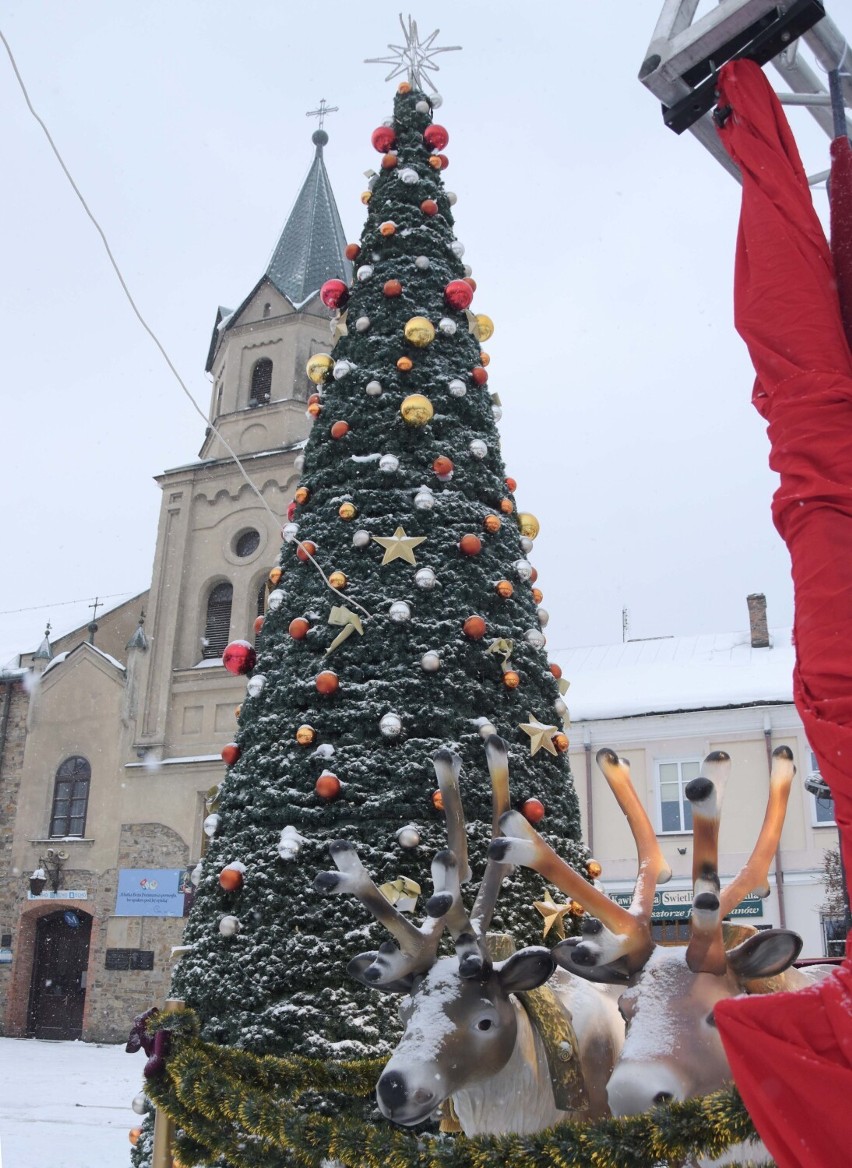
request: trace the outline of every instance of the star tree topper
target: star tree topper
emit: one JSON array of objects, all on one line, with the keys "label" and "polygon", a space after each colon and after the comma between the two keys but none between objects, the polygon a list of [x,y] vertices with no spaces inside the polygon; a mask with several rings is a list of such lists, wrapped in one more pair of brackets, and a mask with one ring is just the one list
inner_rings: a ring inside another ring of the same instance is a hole
[{"label": "star tree topper", "polygon": [[384,80],[390,80],[404,73],[413,87],[422,91],[425,84],[435,93],[436,88],[431,79],[426,75],[427,71],[438,72],[439,66],[432,60],[438,54],[450,51],[460,51],[461,46],[438,47],[433,44],[440,31],[437,29],[424,40],[420,41],[416,21],[409,15],[407,24],[400,13],[399,18],[405,43],[401,45],[387,44],[392,54],[385,57],[366,59],[364,63],[375,63],[388,64],[393,67]]},{"label": "star tree topper", "polygon": [[400,525],[391,537],[381,537],[373,535],[372,539],[386,550],[381,563],[383,565],[387,564],[400,557],[412,565],[416,564],[413,549],[425,541],[426,537],[408,537]]},{"label": "star tree topper", "polygon": [[525,724],[519,724],[519,728],[530,736],[530,749],[533,756],[542,748],[553,755],[557,755],[558,751],[552,739],[558,731],[558,726],[544,724],[537,720],[531,712],[529,716],[530,721]]}]

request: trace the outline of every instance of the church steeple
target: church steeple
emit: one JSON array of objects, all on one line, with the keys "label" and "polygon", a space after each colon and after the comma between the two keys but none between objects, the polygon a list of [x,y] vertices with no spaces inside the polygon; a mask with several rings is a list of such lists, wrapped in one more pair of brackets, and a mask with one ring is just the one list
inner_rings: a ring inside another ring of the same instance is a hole
[{"label": "church steeple", "polygon": [[314,159],[283,229],[266,271],[267,276],[279,291],[298,307],[314,295],[326,279],[336,277],[351,282],[352,266],[345,256],[346,239],[323,159],[323,148],[328,142],[328,134],[321,128],[312,133],[312,141],[316,148]]}]

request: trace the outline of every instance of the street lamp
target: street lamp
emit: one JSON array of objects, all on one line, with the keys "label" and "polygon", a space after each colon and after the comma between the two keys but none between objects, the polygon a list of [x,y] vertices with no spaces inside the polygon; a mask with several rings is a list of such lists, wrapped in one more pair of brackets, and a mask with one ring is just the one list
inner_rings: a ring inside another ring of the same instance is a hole
[{"label": "street lamp", "polygon": [[58,893],[63,867],[68,858],[68,853],[52,848],[48,848],[45,856],[39,858],[39,865],[33,872],[29,880],[29,890],[35,896],[41,896],[45,886],[49,882],[54,893]]}]

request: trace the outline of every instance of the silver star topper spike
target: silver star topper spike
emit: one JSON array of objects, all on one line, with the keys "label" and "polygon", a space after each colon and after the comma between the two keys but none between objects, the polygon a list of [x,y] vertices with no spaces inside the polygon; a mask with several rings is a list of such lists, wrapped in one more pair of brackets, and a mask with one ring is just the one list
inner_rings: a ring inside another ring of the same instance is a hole
[{"label": "silver star topper spike", "polygon": [[427,84],[434,94],[436,87],[427,75],[428,71],[438,72],[439,67],[433,59],[437,54],[452,51],[460,51],[462,46],[434,47],[434,41],[441,31],[437,29],[424,40],[420,42],[416,21],[409,15],[407,25],[401,13],[399,19],[405,41],[403,45],[388,44],[391,54],[385,57],[366,59],[365,63],[389,64],[393,67],[384,79],[389,81],[403,73],[407,73],[407,78],[413,87],[422,90]]}]

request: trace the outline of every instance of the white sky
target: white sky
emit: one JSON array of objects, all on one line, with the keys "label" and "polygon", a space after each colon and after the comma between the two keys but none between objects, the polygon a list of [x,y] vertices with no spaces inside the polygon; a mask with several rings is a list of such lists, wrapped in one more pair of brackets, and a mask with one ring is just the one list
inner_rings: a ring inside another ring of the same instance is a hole
[{"label": "white sky", "polygon": [[[503,397],[503,452],[521,504],[543,523],[535,552],[553,649],[621,639],[621,609],[629,607],[631,637],[744,629],[748,591],[766,591],[772,625],[791,622],[788,557],[770,522],[772,482],[762,424],[750,404],[752,368],[732,325],[731,292],[739,187],[689,135],[678,138],[664,127],[657,102],[635,79],[662,3],[431,2],[418,16],[422,34],[441,28],[439,43],[464,47],[440,58],[441,121],[450,130],[448,186],[457,192],[456,227],[479,286],[474,306],[495,319],[490,385]],[[369,134],[391,112],[393,91],[381,66],[361,64],[399,38],[396,3],[300,5],[263,0],[242,7],[219,0],[86,0],[8,0],[1,23],[35,103],[109,238],[135,297],[205,410],[210,396],[203,368],[217,304],[235,307],[261,275],[312,157],[308,111],[323,97],[341,110],[328,119],[327,165],[349,239],[360,237],[365,169],[377,165]],[[48,616],[59,633],[86,619],[86,605],[59,606],[64,600],[139,592],[149,585],[160,499],[153,474],[196,458],[204,429],[126,304],[96,236],[24,103],[5,55],[0,48],[3,155],[0,332],[3,360],[0,661],[37,645]],[[792,115],[809,171],[827,166],[827,142],[799,110]],[[845,2],[831,9],[842,28]]]}]

